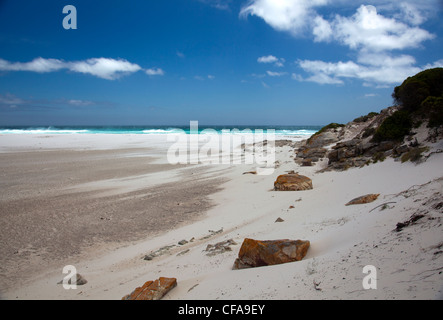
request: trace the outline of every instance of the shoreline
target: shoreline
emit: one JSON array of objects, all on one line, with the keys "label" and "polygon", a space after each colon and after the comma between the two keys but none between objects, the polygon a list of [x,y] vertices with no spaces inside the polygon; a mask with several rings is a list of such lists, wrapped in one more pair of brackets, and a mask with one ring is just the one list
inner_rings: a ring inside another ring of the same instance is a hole
[{"label": "shoreline", "polygon": [[[105,244],[96,247],[87,259],[74,261],[77,271],[89,281],[75,290],[64,290],[57,282],[63,279],[62,267],[51,269],[26,283],[26,287],[9,290],[1,296],[6,299],[119,299],[147,281],[162,277],[177,277],[178,286],[163,298],[177,300],[228,299],[434,299],[441,289],[443,278],[434,270],[440,267],[443,255],[439,254],[439,246],[443,243],[441,218],[434,208],[443,184],[442,154],[435,154],[422,164],[402,163],[390,159],[361,168],[353,168],[343,172],[318,172],[326,163],[322,160],[313,167],[300,167],[293,162],[294,149],[288,145],[276,148],[276,160],[280,163],[271,176],[242,175],[254,168],[250,165],[221,166],[198,165],[202,170],[200,178],[205,179],[215,175],[223,179],[216,183],[218,189],[205,195],[211,204],[196,220],[148,239],[126,242],[116,249]],[[263,240],[278,239],[304,239],[312,242],[306,258],[298,262],[266,267],[232,271],[232,266],[245,237]],[[313,179],[314,189],[300,192],[271,192],[276,176],[294,170]],[[363,290],[362,283],[364,276],[362,270],[365,265],[374,265],[378,272],[378,290]],[[397,223],[406,220],[414,213],[426,209],[427,218],[399,233],[393,231]],[[228,251],[212,256],[206,254],[207,245],[233,239],[235,243]],[[367,193],[381,193],[379,199],[370,204],[346,207],[349,200]],[[172,246],[149,261],[143,259],[145,255]],[[383,209],[377,207],[387,202],[396,202]],[[187,240],[184,245],[177,244],[182,240]],[[277,218],[282,218],[283,222],[276,223]]]}]

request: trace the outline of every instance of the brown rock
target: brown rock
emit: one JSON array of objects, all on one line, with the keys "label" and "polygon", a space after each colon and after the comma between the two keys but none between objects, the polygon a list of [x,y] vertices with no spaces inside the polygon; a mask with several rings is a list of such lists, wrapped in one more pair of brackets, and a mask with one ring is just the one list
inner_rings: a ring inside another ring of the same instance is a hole
[{"label": "brown rock", "polygon": [[310,246],[310,242],[301,240],[273,240],[263,241],[250,239],[246,238],[242,245],[237,258],[232,269],[240,269],[280,264],[302,260],[305,256]]},{"label": "brown rock", "polygon": [[313,160],[310,158],[306,159],[303,159],[301,165],[304,166],[312,166],[313,164],[312,165]]},{"label": "brown rock", "polygon": [[161,277],[154,281],[148,281],[141,287],[136,288],[132,293],[123,297],[122,300],[159,300],[167,293],[177,285],[177,281],[176,278],[169,278]]},{"label": "brown rock", "polygon": [[301,147],[299,150],[298,154],[297,152],[297,157],[306,159],[309,158],[322,158],[326,155],[327,151],[327,149],[323,148],[313,148]]},{"label": "brown rock", "polygon": [[351,205],[360,204],[364,204],[369,203],[374,201],[378,198],[380,194],[370,194],[362,196],[361,196],[354,199],[347,203],[346,206]]},{"label": "brown rock", "polygon": [[285,174],[278,177],[274,183],[274,190],[281,191],[295,191],[308,190],[313,189],[312,180],[305,176],[300,175],[296,173],[291,173],[289,174]]}]

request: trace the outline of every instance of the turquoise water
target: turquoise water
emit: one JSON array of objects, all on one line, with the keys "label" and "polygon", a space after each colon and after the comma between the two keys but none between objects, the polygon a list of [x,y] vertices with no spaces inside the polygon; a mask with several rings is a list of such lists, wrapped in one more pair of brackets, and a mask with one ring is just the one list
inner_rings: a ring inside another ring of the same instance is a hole
[{"label": "turquoise water", "polygon": [[[81,126],[66,126],[34,127],[28,127],[16,126],[14,127],[0,127],[0,134],[177,134],[190,133],[190,126]],[[258,132],[263,129],[263,133],[269,133],[269,130],[275,130],[275,135],[310,136],[319,130],[322,126],[199,126],[198,133],[215,133],[219,134],[226,133],[231,133],[236,134],[247,133],[249,128],[254,134]]]}]

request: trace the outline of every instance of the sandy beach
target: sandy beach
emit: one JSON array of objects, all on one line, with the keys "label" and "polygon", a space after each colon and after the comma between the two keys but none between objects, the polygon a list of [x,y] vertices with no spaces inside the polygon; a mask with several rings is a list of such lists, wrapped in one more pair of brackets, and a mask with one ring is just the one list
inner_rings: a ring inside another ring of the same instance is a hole
[{"label": "sandy beach", "polygon": [[[163,277],[176,277],[178,285],[163,298],[176,300],[233,299],[433,299],[441,296],[443,282],[442,227],[443,153],[434,154],[421,164],[405,163],[389,158],[382,162],[341,172],[319,172],[327,163],[327,158],[312,167],[302,167],[294,163],[294,146],[286,145],[276,148],[277,167],[272,175],[242,174],[255,169],[251,164],[221,165],[169,165],[164,156],[167,146],[163,137],[149,138],[120,135],[115,140],[105,136],[71,135],[37,136],[4,135],[0,137],[1,199],[1,298],[9,299],[119,299],[147,281]],[[252,269],[231,270],[244,238],[265,240],[284,239],[302,239],[311,241],[311,247],[302,261]],[[312,178],[314,189],[297,192],[273,192],[273,184],[277,176],[293,170]],[[73,265],[88,282],[74,290],[65,290],[59,283],[64,277],[62,270],[65,265]],[[377,271],[377,289],[365,290],[361,284],[364,278],[363,267],[373,265]],[[381,194],[376,201],[364,205],[344,206],[351,199],[370,193]],[[425,217],[400,232],[395,231],[397,223],[405,221],[418,212]],[[220,253],[208,254],[207,247],[230,239],[229,248]],[[434,150],[443,147],[441,141],[433,145]]]}]

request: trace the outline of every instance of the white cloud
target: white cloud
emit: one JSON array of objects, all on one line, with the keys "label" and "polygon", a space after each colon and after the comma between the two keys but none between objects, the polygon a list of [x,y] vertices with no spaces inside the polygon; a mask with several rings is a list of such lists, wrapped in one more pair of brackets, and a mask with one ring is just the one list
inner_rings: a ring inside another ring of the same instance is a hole
[{"label": "white cloud", "polygon": [[[334,42],[342,45],[353,51],[352,56],[356,57],[355,61],[339,62],[330,62],[305,60],[296,62],[308,75],[293,73],[292,78],[299,81],[309,81],[325,84],[342,84],[345,78],[363,80],[363,84],[378,87],[384,87],[389,84],[401,82],[404,78],[422,70],[416,63],[415,58],[410,55],[400,54],[402,50],[418,48],[422,46],[425,41],[432,39],[436,36],[420,26],[430,17],[436,18],[436,9],[439,0],[416,1],[410,0],[401,1],[387,0],[352,0],[250,0],[242,9],[240,13],[241,17],[255,16],[259,17],[276,30],[287,32],[295,36],[312,37],[313,42]],[[279,60],[275,56],[259,57],[261,63],[275,63]],[[325,8],[330,12],[324,16],[318,13]],[[439,66],[443,60],[426,66]],[[351,14],[344,16],[342,12],[348,12],[355,9]]]},{"label": "white cloud", "polygon": [[11,62],[1,59],[0,60],[0,71],[25,71],[43,73],[53,72],[65,69],[74,72],[89,74],[103,79],[114,80],[124,75],[130,74],[141,70],[141,67],[122,59],[117,60],[108,58],[93,58],[82,61],[67,62],[59,59],[45,59],[40,57],[28,62]]},{"label": "white cloud", "polygon": [[274,56],[270,55],[268,56],[263,56],[258,58],[257,61],[260,63],[273,63],[278,61],[278,59]]},{"label": "white cloud", "polygon": [[267,71],[267,74],[272,77],[279,77],[287,74],[287,72],[277,72]]},{"label": "white cloud", "polygon": [[261,83],[263,87],[267,89],[271,87],[266,83],[263,81]]},{"label": "white cloud", "polygon": [[397,57],[386,55],[375,54],[369,55],[359,57],[358,64],[352,61],[342,62],[342,61],[334,63],[315,60],[304,60],[298,61],[298,65],[306,72],[311,75],[308,79],[313,82],[335,84],[344,83],[341,79],[345,78],[362,80],[368,85],[373,84],[375,87],[377,84],[381,85],[401,83],[404,79],[421,71],[422,69],[415,66],[415,59],[410,56],[404,55]]},{"label": "white cloud", "polygon": [[232,1],[233,0],[198,0],[203,3],[211,6],[217,9],[222,10],[229,10],[229,6]]},{"label": "white cloud", "polygon": [[294,35],[299,35],[307,25],[310,20],[315,14],[313,8],[327,4],[329,0],[300,0],[296,1],[292,0],[251,0],[246,7],[241,8],[240,17],[246,17],[249,15],[257,16],[261,18],[272,27],[280,31],[286,31],[291,33]]},{"label": "white cloud", "polygon": [[207,76],[209,80],[211,80],[215,79],[215,76],[213,75],[209,75]]},{"label": "white cloud", "polygon": [[314,37],[314,41],[318,42],[325,41],[329,41],[333,35],[333,31],[331,26],[329,22],[324,19],[320,16],[316,16],[314,20],[313,33]]},{"label": "white cloud", "polygon": [[145,73],[150,76],[155,76],[159,75],[161,76],[165,74],[165,72],[160,68],[149,68],[151,69],[147,69],[146,68]]},{"label": "white cloud", "polygon": [[335,78],[323,73],[317,73],[319,74],[315,74],[305,79],[304,81],[314,82],[320,84],[343,84],[343,81],[339,79]]},{"label": "white cloud", "polygon": [[392,18],[387,18],[379,14],[374,6],[368,5],[369,6],[361,5],[352,17],[343,17],[337,15],[334,21],[330,25],[333,31],[333,37],[339,42],[348,46],[352,49],[361,49],[371,51],[401,50],[402,49],[418,47],[422,42],[433,38],[434,36],[427,31],[417,27],[411,27],[404,23]]},{"label": "white cloud", "polygon": [[402,11],[401,13],[396,15],[396,18],[400,19],[402,18],[414,25],[419,25],[423,23],[425,19],[417,9],[412,5],[406,2],[401,4]]},{"label": "white cloud", "polygon": [[267,55],[269,56],[263,56],[258,58],[257,61],[259,63],[273,63],[275,66],[279,67],[283,67],[285,62],[285,59],[281,58],[278,58],[272,55]]},{"label": "white cloud", "polygon": [[0,70],[5,71],[28,71],[41,73],[52,72],[65,68],[65,64],[62,60],[54,59],[44,59],[40,57],[36,58],[30,62],[23,63],[21,62],[11,62],[1,59],[0,60]]},{"label": "white cloud", "polygon": [[436,68],[438,67],[443,68],[443,59],[441,59],[433,63],[429,64],[428,64],[423,68],[426,69]]},{"label": "white cloud", "polygon": [[68,100],[67,103],[73,106],[87,106],[95,104],[91,101],[84,100],[70,99],[72,100]]},{"label": "white cloud", "polygon": [[139,71],[142,68],[136,64],[133,64],[125,60],[118,60],[106,58],[93,58],[83,61],[73,62],[67,63],[68,68],[70,71],[89,74],[105,79],[109,80],[113,80],[118,78],[124,75]]}]

